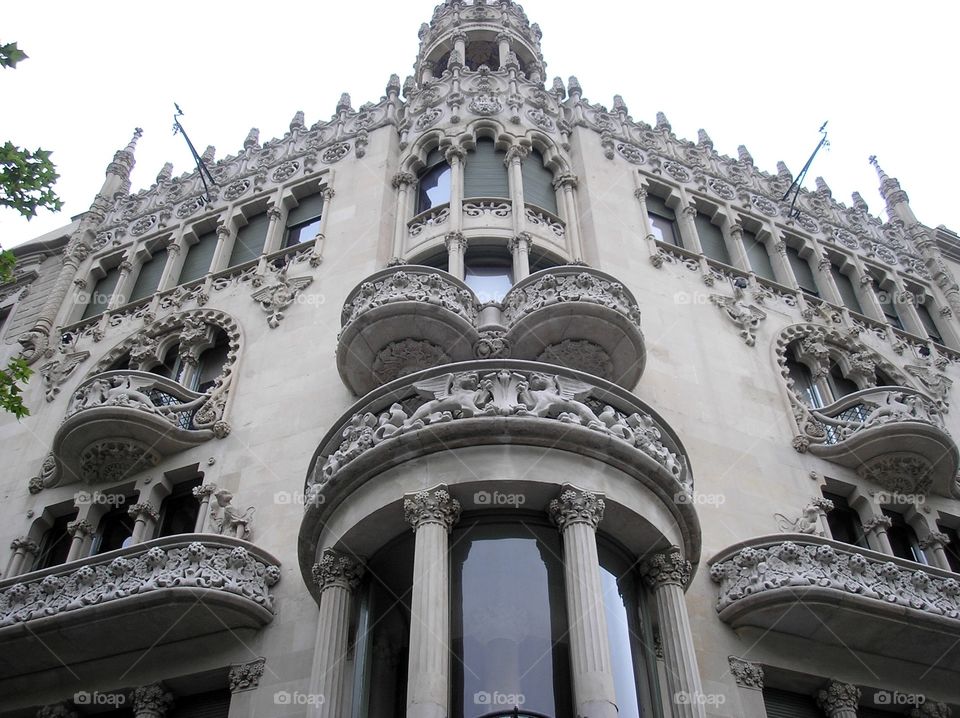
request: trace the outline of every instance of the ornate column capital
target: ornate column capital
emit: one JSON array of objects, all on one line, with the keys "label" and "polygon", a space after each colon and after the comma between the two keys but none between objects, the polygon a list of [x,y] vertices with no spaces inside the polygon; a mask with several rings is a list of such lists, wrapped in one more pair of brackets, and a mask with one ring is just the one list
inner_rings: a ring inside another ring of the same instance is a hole
[{"label": "ornate column capital", "polygon": [[133,268],[133,264],[128,259],[124,259],[118,264],[118,268],[121,273],[129,273]]},{"label": "ornate column capital", "polygon": [[224,223],[219,223],[215,231],[217,235],[219,240],[225,241],[230,236],[231,232],[229,225]]},{"label": "ornate column capital", "polygon": [[412,185],[416,183],[417,179],[415,175],[409,172],[397,172],[392,179],[392,185],[394,189],[398,189]]},{"label": "ornate column capital", "polygon": [[758,665],[734,656],[728,656],[730,671],[739,686],[761,690],[763,689],[764,673],[762,667]]},{"label": "ornate column capital", "polygon": [[25,536],[14,538],[10,545],[10,549],[14,551],[22,551],[26,553],[31,553],[35,555],[39,553],[39,545],[33,540]]},{"label": "ornate column capital", "polygon": [[433,488],[406,495],[403,504],[405,520],[417,531],[423,525],[433,523],[442,525],[448,533],[460,517],[461,507],[459,501],[451,497],[445,484]]},{"label": "ornate column capital", "polygon": [[65,702],[41,707],[37,712],[37,718],[78,718],[78,714],[74,711]]},{"label": "ornate column capital", "polygon": [[336,191],[331,187],[327,186],[320,189],[325,201],[329,202],[335,197]]},{"label": "ornate column capital", "polygon": [[464,252],[466,251],[468,244],[466,237],[460,232],[450,232],[445,237],[445,243],[448,253],[457,250]]},{"label": "ornate column capital", "polygon": [[909,714],[910,718],[951,718],[952,714],[951,710],[946,704],[939,702],[926,701],[919,706],[913,708]]},{"label": "ornate column capital", "polygon": [[884,531],[884,532],[892,526],[892,521],[887,515],[880,515],[863,522],[863,529],[865,533],[870,533],[876,531]]},{"label": "ornate column capital", "polygon": [[639,187],[634,190],[634,197],[638,200],[645,201],[648,195],[648,190],[644,187]]},{"label": "ornate column capital", "polygon": [[464,148],[455,145],[450,147],[444,152],[444,156],[448,163],[452,165],[455,158],[459,162],[465,158],[467,153]]},{"label": "ornate column capital", "polygon": [[519,249],[524,249],[525,251],[529,251],[532,245],[532,238],[530,234],[526,232],[522,232],[508,240],[508,247],[511,253],[516,251]]},{"label": "ornate column capital", "polygon": [[146,519],[148,518],[157,521],[159,517],[159,513],[151,503],[146,501],[136,503],[130,506],[127,512],[130,517],[136,520],[142,518]]},{"label": "ornate column capital", "polygon": [[91,523],[84,519],[80,519],[68,523],[66,529],[67,533],[73,538],[84,537],[94,534],[94,528]]},{"label": "ornate column capital", "polygon": [[135,688],[132,695],[133,703],[133,713],[138,718],[155,717],[159,718],[165,715],[173,703],[173,697],[163,684],[159,682]]},{"label": "ornate column capital", "polygon": [[562,173],[555,178],[552,183],[555,190],[560,189],[573,189],[577,188],[579,181],[578,177],[574,174],[570,173]]},{"label": "ornate column capital", "polygon": [[257,688],[265,667],[265,657],[260,657],[255,660],[247,663],[231,665],[228,679],[231,693],[239,692],[252,689]]},{"label": "ornate column capital", "polygon": [[579,523],[585,523],[595,530],[602,519],[605,507],[604,495],[586,491],[568,484],[563,486],[559,497],[551,501],[549,505],[549,514],[551,519],[558,527],[561,532],[565,531],[567,527]]},{"label": "ornate column capital", "polygon": [[675,584],[683,587],[689,582],[692,570],[692,565],[690,561],[684,559],[680,549],[673,546],[671,549],[653,556],[644,562],[641,568],[642,577],[649,587],[656,588],[670,584]]},{"label": "ornate column capital", "polygon": [[819,707],[831,718],[839,711],[851,711],[855,714],[860,699],[861,693],[859,689],[853,685],[830,680],[825,688],[818,691],[816,700]]},{"label": "ornate column capital", "polygon": [[217,491],[217,485],[213,483],[208,483],[198,486],[192,489],[192,493],[194,497],[201,501],[210,497]]},{"label": "ornate column capital", "polygon": [[520,164],[528,157],[530,152],[529,148],[519,145],[512,145],[507,150],[505,154],[504,164],[508,166],[512,164]]},{"label": "ornate column capital", "polygon": [[936,531],[931,531],[927,536],[919,540],[919,544],[922,549],[925,549],[933,547],[946,547],[950,542],[950,537],[944,533]]},{"label": "ornate column capital", "polygon": [[320,561],[314,564],[312,571],[313,580],[322,592],[331,587],[340,587],[352,592],[358,585],[364,571],[363,565],[359,561],[328,548],[324,550]]},{"label": "ornate column capital", "polygon": [[691,218],[695,217],[698,211],[696,207],[692,205],[688,205],[682,208],[681,213],[686,216]]},{"label": "ornate column capital", "polygon": [[279,221],[282,216],[282,210],[275,206],[271,206],[267,209],[266,214],[270,221]]}]

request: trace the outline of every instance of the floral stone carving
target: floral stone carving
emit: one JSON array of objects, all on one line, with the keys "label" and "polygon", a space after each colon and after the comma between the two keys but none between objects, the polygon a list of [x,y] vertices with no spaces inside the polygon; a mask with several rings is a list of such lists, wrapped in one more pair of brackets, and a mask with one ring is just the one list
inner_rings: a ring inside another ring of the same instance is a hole
[{"label": "floral stone carving", "polygon": [[158,465],[161,455],[151,448],[134,440],[108,440],[92,444],[80,455],[80,478],[87,483],[108,483],[118,481],[137,472]]},{"label": "floral stone carving", "polygon": [[411,301],[438,305],[474,323],[479,314],[474,297],[468,290],[456,285],[438,273],[430,272],[421,273],[413,268],[406,268],[391,273],[377,280],[365,282],[359,287],[354,296],[345,303],[340,323],[345,326],[362,314],[377,307],[396,302]]},{"label": "floral stone carving", "polygon": [[613,365],[609,355],[603,348],[592,342],[585,340],[578,340],[566,339],[559,343],[548,345],[536,360],[546,363],[555,364],[583,371],[609,380],[613,378]]},{"label": "floral stone carving", "polygon": [[231,692],[237,692],[254,689],[258,687],[264,671],[266,658],[261,657],[251,662],[232,665],[229,672],[229,686]]},{"label": "floral stone carving", "polygon": [[409,338],[390,343],[377,354],[372,367],[374,374],[379,381],[385,383],[397,378],[425,369],[452,362],[450,357],[437,345],[428,341]]},{"label": "floral stone carving", "polygon": [[313,282],[313,277],[305,277],[287,278],[285,269],[277,276],[277,282],[269,286],[262,287],[251,295],[252,299],[260,304],[262,309],[267,315],[267,321],[270,328],[276,328],[285,316],[284,311],[292,305],[301,291]]},{"label": "floral stone carving", "polygon": [[592,273],[584,272],[561,274],[555,270],[537,279],[534,283],[511,290],[505,298],[503,304],[503,320],[509,326],[527,314],[546,306],[562,302],[578,301],[599,304],[614,310],[627,317],[639,325],[640,319],[640,310],[623,285]]},{"label": "floral stone carving", "polygon": [[710,296],[710,301],[720,309],[739,330],[739,334],[747,346],[753,347],[756,343],[756,331],[761,321],[766,318],[766,313],[755,306],[748,304],[746,300],[745,288],[736,282],[733,287],[733,296],[729,297],[714,294]]}]

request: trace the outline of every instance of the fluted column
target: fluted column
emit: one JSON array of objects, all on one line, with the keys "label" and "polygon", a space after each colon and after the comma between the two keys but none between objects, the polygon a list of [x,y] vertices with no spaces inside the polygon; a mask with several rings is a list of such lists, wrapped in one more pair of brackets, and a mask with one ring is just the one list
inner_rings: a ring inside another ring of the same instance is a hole
[{"label": "fluted column", "polygon": [[409,190],[417,181],[416,176],[408,172],[399,172],[393,176],[392,184],[397,191],[394,237],[392,258],[402,258],[403,250],[408,231],[407,227],[409,207]]},{"label": "fluted column", "polygon": [[459,502],[451,497],[444,484],[430,489],[406,495],[404,499],[404,515],[415,531],[415,546],[411,606],[411,619],[406,718],[446,718],[448,712],[449,648],[449,586],[448,533],[459,518],[461,508]]},{"label": "fluted column", "polygon": [[529,253],[532,242],[529,234],[524,232],[510,239],[509,246],[512,255],[513,275],[513,279],[514,283],[518,282],[530,275],[529,257]]},{"label": "fluted column", "polygon": [[66,560],[68,562],[77,560],[84,557],[84,548],[87,542],[94,532],[94,527],[90,522],[85,519],[78,519],[67,524],[66,530],[71,538],[71,543]]},{"label": "fluted column", "polygon": [[24,572],[25,559],[27,555],[36,556],[39,552],[39,547],[37,543],[27,537],[18,537],[11,542],[10,547],[12,554],[6,571],[2,577],[9,578],[17,576]]},{"label": "fluted column", "polygon": [[310,699],[308,703],[307,718],[340,718],[343,709],[344,685],[344,664],[348,649],[348,641],[351,595],[359,583],[364,569],[358,561],[328,548],[324,550],[321,560],[313,566],[313,580],[320,589],[320,604],[313,665],[310,683]]},{"label": "fluted column", "polygon": [[138,544],[144,541],[149,528],[155,524],[159,517],[158,513],[151,503],[147,502],[139,502],[128,507],[128,514],[135,522],[132,537],[132,544]]},{"label": "fluted column", "polygon": [[133,712],[134,718],[164,718],[173,703],[173,696],[162,683],[155,683],[135,688],[133,692]]},{"label": "fluted column", "polygon": [[689,581],[692,568],[690,562],[684,559],[679,548],[673,547],[667,551],[656,555],[644,563],[642,571],[645,582],[652,590],[656,603],[663,646],[665,671],[672,711],[674,718],[705,718],[700,675],[697,663],[689,619],[684,598],[684,587]]},{"label": "fluted column", "polygon": [[858,705],[861,693],[859,689],[855,686],[831,680],[824,689],[820,690],[817,695],[817,704],[824,712],[828,718],[856,718]]},{"label": "fluted column", "polygon": [[552,500],[549,507],[550,518],[558,527],[563,538],[565,587],[570,641],[573,692],[577,715],[593,718],[616,718],[618,712],[603,597],[596,540],[596,529],[603,516],[605,504],[602,496],[565,484],[558,499]]},{"label": "fluted column", "polygon": [[950,538],[947,534],[936,531],[930,531],[924,538],[919,541],[920,546],[928,557],[933,559],[931,563],[936,566],[947,571],[952,571],[947,557],[945,548],[950,542]]},{"label": "fluted column", "polygon": [[212,494],[218,489],[215,483],[207,483],[192,489],[192,494],[199,502],[199,508],[195,528],[195,533],[206,533],[209,516],[209,506]]}]

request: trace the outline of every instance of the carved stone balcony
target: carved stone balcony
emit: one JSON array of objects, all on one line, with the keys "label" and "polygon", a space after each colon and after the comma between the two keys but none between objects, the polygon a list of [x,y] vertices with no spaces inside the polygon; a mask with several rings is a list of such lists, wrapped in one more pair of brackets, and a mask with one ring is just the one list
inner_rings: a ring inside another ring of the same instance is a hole
[{"label": "carved stone balcony", "polygon": [[751,627],[794,635],[818,642],[897,659],[929,664],[932,655],[938,657],[938,667],[954,670],[960,669],[960,654],[951,648],[960,640],[960,585],[955,574],[824,538],[798,534],[785,536],[781,534],[744,541],[723,551],[711,561],[711,577],[719,586],[718,612],[720,619],[734,628]]},{"label": "carved stone balcony", "polygon": [[567,265],[536,272],[515,285],[503,299],[503,323],[507,328],[513,356],[557,364],[590,373],[629,389],[636,385],[643,371],[646,359],[643,335],[640,328],[640,311],[632,294],[619,282],[608,274],[586,267]]},{"label": "carved stone balcony", "polygon": [[426,455],[492,445],[533,446],[557,453],[570,452],[598,463],[597,472],[615,469],[646,487],[684,530],[692,554],[699,539],[699,528],[690,496],[694,484],[685,451],[675,433],[652,409],[621,387],[584,373],[551,365],[510,359],[474,361],[428,369],[396,380],[369,393],[334,424],[320,444],[310,465],[306,485],[306,511],[300,534],[301,564],[308,576],[316,544],[326,518],[346,498],[373,477]]},{"label": "carved stone balcony", "polygon": [[147,372],[124,370],[97,374],[82,382],[72,397],[65,419],[55,435],[52,452],[58,463],[57,474],[49,484],[81,481],[89,484],[111,482],[131,473],[157,464],[161,457],[180,451],[230,431],[221,419],[223,404],[207,394],[196,393],[167,378]]},{"label": "carved stone balcony", "polygon": [[246,629],[258,629],[274,619],[273,598],[269,590],[281,578],[278,560],[247,541],[223,536],[189,534],[162,538],[85,559],[0,581],[0,641],[5,649],[0,657],[0,680],[140,650],[164,646],[183,647],[184,657],[197,650],[197,640],[211,640],[214,635]]},{"label": "carved stone balcony", "polygon": [[822,409],[803,409],[800,419],[802,434],[799,441],[808,443],[810,452],[844,466],[854,467],[862,477],[871,479],[892,492],[925,494],[931,491],[949,497],[960,497],[956,481],[960,457],[956,444],[945,428],[941,412],[936,402],[924,394],[912,388],[886,386],[862,390],[848,395]]},{"label": "carved stone balcony", "polygon": [[378,271],[349,294],[344,304],[337,355],[338,369],[347,387],[360,396],[389,381],[423,369],[459,361],[508,357],[539,361],[583,371],[630,389],[638,382],[645,364],[645,346],[639,322],[641,314],[632,295],[623,285],[605,273],[581,266],[560,266],[535,273],[515,285],[500,303],[480,304],[468,286],[444,271],[424,266],[406,265]]}]

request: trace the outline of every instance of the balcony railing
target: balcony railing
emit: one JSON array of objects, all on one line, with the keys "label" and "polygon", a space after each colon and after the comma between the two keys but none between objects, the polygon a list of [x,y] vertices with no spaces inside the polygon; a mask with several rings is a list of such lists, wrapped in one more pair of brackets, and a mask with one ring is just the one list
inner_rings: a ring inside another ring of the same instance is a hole
[{"label": "balcony railing", "polygon": [[802,436],[809,444],[810,452],[845,466],[855,467],[862,476],[875,480],[891,490],[903,493],[925,493],[932,490],[947,496],[957,495],[955,477],[960,461],[960,452],[945,427],[941,411],[936,402],[922,392],[908,387],[884,386],[854,392],[823,408],[799,407]]},{"label": "balcony railing", "polygon": [[159,458],[223,435],[228,430],[222,419],[223,401],[208,394],[191,391],[173,380],[152,373],[132,370],[118,370],[93,375],[79,385],[70,401],[65,417],[54,438],[53,453],[58,462],[58,478],[51,483],[68,483],[77,479],[89,483],[114,480],[124,473],[157,464]]},{"label": "balcony railing", "polygon": [[716,606],[720,619],[735,628],[749,626],[796,635],[812,640],[899,659],[929,663],[930,656],[940,656],[955,671],[960,659],[951,649],[960,638],[960,583],[956,574],[814,535],[778,535],[746,540],[725,550],[711,560],[711,579],[719,585],[719,598]]},{"label": "balcony railing", "polygon": [[0,659],[0,679],[97,659],[129,651],[182,642],[225,631],[259,628],[273,620],[274,606],[270,589],[280,578],[279,561],[256,546],[240,539],[202,534],[188,534],[157,539],[118,550],[0,581],[0,638],[8,658]]}]

